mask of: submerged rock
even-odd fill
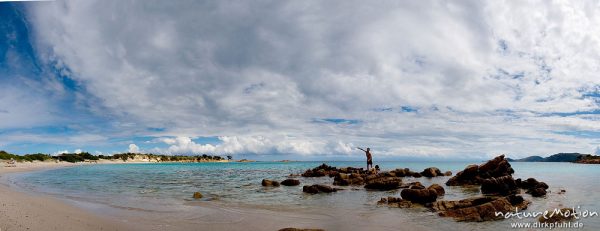
[[[276,187],[280,186],[280,183],[278,182],[273,180],[263,179],[261,183],[263,185],[261,186],[270,187]]]
[[[288,186],[296,186],[300,184],[300,181],[296,179],[287,179],[283,181],[282,180],[281,185]]]
[[[478,221],[476,222],[504,219],[504,216],[497,216],[495,212],[500,212],[505,213],[519,211],[527,208],[529,201],[525,201],[521,196],[514,195],[503,197],[477,197],[456,201],[438,201],[434,202],[430,205],[432,210],[440,212],[437,215],[444,217],[451,217],[458,221],[464,221],[469,222]]]
[[[388,197],[386,198],[381,198],[379,202],[378,200],[378,204],[382,204],[386,205],[390,207],[407,208],[413,207],[412,206],[412,202],[405,200],[401,198],[393,197]]]
[[[553,223],[557,222],[559,223],[564,222],[571,221],[575,219],[575,214],[574,216],[575,211],[571,208],[564,208],[560,209],[556,209],[551,211],[548,211],[548,214],[545,216],[547,217],[541,216],[537,220],[542,223]]]
[[[446,171],[445,173],[444,171],[444,176],[452,176],[452,172],[450,171]]]
[[[345,174],[347,173],[339,173],[338,175],[334,177],[334,181],[333,184],[336,185],[344,186],[351,185],[360,185],[364,184],[364,180],[363,176],[367,177],[365,176],[367,175],[361,175],[357,173]]]
[[[194,192],[193,195],[194,200],[195,199],[199,199],[203,197],[203,195],[199,192]]]
[[[316,185],[307,186],[303,186],[303,192],[312,194],[323,193],[329,193],[336,192],[338,189],[325,185],[315,184]]]
[[[436,190],[432,189],[403,189],[401,192],[401,198],[416,203],[424,204],[436,201],[438,195]]]

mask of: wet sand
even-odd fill
[[[391,210],[361,212],[342,210],[331,210],[325,208],[314,211],[306,211],[298,212],[291,208],[283,208],[279,209],[250,207],[211,201],[191,202],[181,211],[170,213],[161,213],[150,211],[138,211],[125,208],[116,208],[102,205],[71,201],[64,199],[27,191],[9,182],[5,174],[17,174],[21,172],[33,171],[87,164],[55,163],[18,163],[16,167],[4,167],[3,163],[0,168],[0,230],[154,230],[277,230],[288,227],[303,228],[318,228],[328,230],[408,230],[412,231],[427,230],[427,228],[413,225],[408,219]],[[103,162],[107,163],[119,163],[117,162]]]

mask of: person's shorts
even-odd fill
[[[369,165],[372,165],[373,164],[372,160],[371,160],[367,161],[368,166]]]

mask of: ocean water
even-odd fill
[[[297,174],[324,163],[339,167],[364,167],[364,162],[253,162],[251,163],[181,163],[137,164],[103,164],[79,166],[19,174],[9,177],[12,182],[23,188],[71,200],[105,205],[113,208],[131,211],[145,211],[176,214],[183,211],[187,213],[197,204],[192,198],[193,192],[201,192],[205,197],[201,200],[224,205],[259,207],[265,209],[279,209],[286,208],[297,211],[313,211],[325,208],[330,211],[358,211],[364,213],[391,213],[406,218],[415,224],[442,230],[502,230],[510,228],[510,222],[518,222],[517,218],[500,221],[476,223],[459,223],[447,218],[442,218],[422,208],[401,209],[378,206],[376,202],[382,197],[393,196],[400,197],[400,190],[382,192],[365,190],[360,187],[340,187],[346,189],[333,194],[308,195],[302,192],[302,186],[318,183],[331,184],[334,180],[328,177],[312,178],[299,177],[302,185],[293,187],[266,188],[261,186],[261,179],[285,180],[289,174]],[[532,201],[527,211],[537,212],[560,207],[580,207],[579,210],[600,211],[600,166],[565,163],[517,163],[511,163],[515,171],[514,178],[525,178],[533,177],[548,184],[550,192],[546,198],[532,198],[524,194],[525,198]],[[427,167],[437,167],[443,172],[449,170],[455,173],[473,162],[386,162],[379,164],[382,170],[391,170],[397,168],[409,168],[414,171],[420,171]],[[455,200],[480,195],[478,187],[450,187],[443,185],[449,177],[423,178],[405,177],[404,182],[419,181],[427,186],[436,182],[446,188],[445,200]],[[600,230],[600,217],[590,217],[579,220],[584,226],[583,230]],[[566,194],[557,194],[562,189],[566,190]],[[533,221],[533,219],[525,219],[521,221]]]

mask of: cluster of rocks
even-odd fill
[[[365,175],[369,173],[368,171],[363,170],[363,168],[354,168],[352,167],[338,168],[324,164],[321,165],[316,167],[315,168],[306,170],[305,172],[300,175],[303,177],[321,177],[325,176],[334,177],[338,175],[339,174],[352,174],[352,173],[361,175]]]
[[[405,208],[417,205],[426,207],[444,217],[451,217],[458,221],[483,221],[503,219],[503,216],[497,216],[495,212],[507,213],[526,209],[530,202],[523,199],[520,194],[522,189],[526,190],[525,192],[535,197],[545,196],[547,192],[548,185],[533,178],[525,180],[517,179],[513,179],[512,175],[514,171],[506,159],[501,155],[481,165],[470,165],[449,179],[445,184],[449,186],[456,186],[479,185],[483,196],[474,197],[456,201],[438,201],[437,199],[445,194],[445,190],[442,186],[435,184],[425,188],[416,184],[400,191],[401,198],[392,197],[382,198],[378,203],[393,207]],[[442,172],[434,168],[427,168],[420,175],[435,177]]]
[[[547,194],[548,185],[543,182],[538,182],[535,178],[530,178],[524,181],[520,179],[515,179],[511,176],[514,172],[509,162],[501,155],[481,165],[469,165],[464,170],[459,172],[453,177],[446,182],[446,185],[451,186],[480,185],[482,194],[501,195],[510,195],[520,193],[520,189],[525,189],[527,193],[535,197],[540,197]]]

